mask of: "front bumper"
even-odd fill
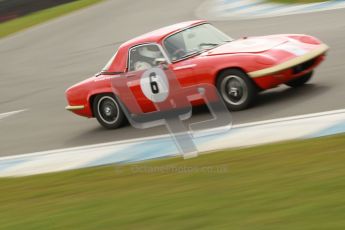
[[[75,105],[73,106],[69,105],[64,108],[69,111],[83,110],[85,107],[84,105]]]
[[[271,75],[284,70],[288,69],[297,65],[303,63],[320,55],[325,53],[329,48],[326,44],[321,44],[320,47],[312,51],[301,56],[299,56],[287,61],[274,66],[256,71],[250,72],[248,74],[251,78],[255,78],[260,77]]]

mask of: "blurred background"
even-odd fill
[[[66,102],[64,92],[70,86],[91,76],[101,70],[120,44],[136,36],[167,25],[193,19],[206,19],[233,38],[274,34],[308,34],[318,38],[331,47],[325,62],[318,68],[312,81],[302,88],[296,90],[283,85],[261,94],[255,107],[242,111],[232,113],[234,125],[307,114],[344,109],[345,105],[345,42],[345,16],[344,1],[240,0],[177,0],[173,1],[151,0],[0,0],[0,172],[23,170],[27,165],[27,155],[49,167],[63,168],[64,165],[55,165],[54,161],[59,162],[59,154],[69,148],[149,137],[168,133],[164,126],[141,130],[126,125],[119,130],[106,131],[93,120],[81,118],[65,111]],[[25,177],[0,179],[0,229],[220,229],[344,229],[345,224],[344,135],[279,143],[241,149],[225,150],[186,161],[177,158],[125,165],[113,165]],[[78,157],[70,156],[68,163],[73,165],[82,158],[87,168],[89,163],[86,159],[89,153],[80,151]],[[201,109],[193,115],[191,122],[204,120],[210,116],[205,109]],[[56,150],[53,161],[46,162],[39,157],[52,150]],[[341,132],[345,126],[338,124],[326,131],[330,133]],[[271,130],[271,136],[286,135],[278,130]],[[130,154],[132,149],[124,149],[124,154]],[[107,163],[108,157],[100,160]],[[164,148],[151,151],[164,151]]]

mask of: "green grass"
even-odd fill
[[[298,4],[307,3],[313,3],[320,2],[324,2],[327,0],[267,0],[270,2],[280,3],[289,4],[296,4],[300,3]]]
[[[135,165],[99,167],[66,172],[19,178],[0,179],[0,229],[45,229],[165,229],[192,229],[291,230],[343,230],[345,225],[345,135],[269,145],[237,150],[229,150],[205,155],[189,160],[178,158],[155,161]],[[212,167],[213,173],[207,172],[204,167]],[[176,169],[185,169],[184,173]]]
[[[54,7],[43,10],[15,19],[0,24],[0,38],[4,37],[11,34],[22,30],[49,20],[69,13],[74,11],[102,1],[103,0],[80,0],[64,4]]]

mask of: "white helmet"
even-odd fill
[[[145,57],[151,58],[155,59],[156,58],[162,57],[162,55],[160,51],[157,46],[149,45],[151,46],[145,46],[139,47],[139,54]]]

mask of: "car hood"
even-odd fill
[[[232,41],[225,44],[217,47],[209,51],[204,53],[204,55],[209,55],[207,56],[216,55],[226,54],[239,53],[258,53],[266,51],[271,49],[275,47],[288,41],[288,38],[284,37],[254,37],[250,38],[245,38]]]

